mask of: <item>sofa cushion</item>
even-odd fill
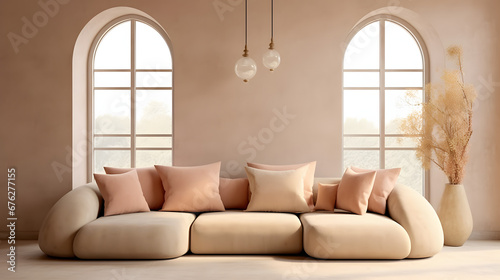
[[[186,167],[154,165],[162,181],[165,192],[165,201],[161,211],[167,211],[198,212],[213,211],[224,211],[225,209],[219,193],[219,179],[221,162],[214,163],[201,166],[190,166]]]
[[[361,215],[367,213],[368,201],[373,188],[376,172],[359,173],[355,172],[350,168],[347,168],[339,184],[337,195],[336,207],[340,209],[352,212]]]
[[[295,170],[277,171],[262,170],[249,167],[245,167],[250,185],[252,195],[246,211],[260,211],[283,212],[293,212],[298,213],[311,211],[303,196],[304,182],[304,177],[308,169],[307,165]]]
[[[317,200],[315,206],[315,211],[323,210],[330,211],[334,211],[335,207],[338,187],[338,184],[332,184],[318,183],[318,191]]]
[[[249,182],[247,178],[237,178],[233,179],[227,178],[220,178],[219,189],[219,193],[225,209],[238,209],[242,210],[247,208],[249,200],[248,198],[249,188]]]
[[[149,207],[143,195],[139,179],[136,171],[133,170],[122,174],[114,174],[110,175],[106,174],[94,174],[94,178],[103,197],[105,203],[104,210],[104,215],[106,216],[129,213],[140,212],[146,212],[150,211]]]
[[[317,198],[318,190],[319,183],[326,184],[339,184],[340,182],[340,178],[332,178],[322,177],[318,177],[314,179],[313,192],[313,196],[315,204],[317,202]]]
[[[161,208],[164,202],[164,191],[161,179],[156,170],[152,165],[151,167],[137,168],[126,168],[104,167],[106,174],[120,174],[134,170],[138,171],[137,172],[138,176],[144,196],[151,210],[157,210]]]
[[[264,170],[277,171],[295,170],[304,166],[308,166],[308,169],[304,178],[304,198],[311,210],[314,208],[313,195],[313,190],[314,178],[316,166],[316,161],[307,163],[287,165],[271,165],[255,163],[246,163],[250,167]]]
[[[364,215],[358,215],[344,212],[340,213],[315,212],[301,214],[300,219],[304,228],[304,250],[310,256],[323,259],[401,259],[405,258],[409,255],[411,247],[410,239],[404,228],[393,220],[385,216],[372,213],[368,213]]]
[[[372,192],[369,198],[368,205],[368,211],[377,212],[375,213],[385,214],[386,210],[386,202],[389,195],[394,188],[397,180],[400,174],[401,168],[394,168],[392,169],[384,169],[376,170],[376,175],[374,183]],[[351,169],[356,172],[370,172],[374,170],[363,169],[352,166],[351,165]]]
[[[302,226],[300,220],[295,214],[283,213],[266,213],[246,212],[234,210],[223,212],[204,213],[198,216],[191,228],[191,251],[196,254],[295,254],[302,252]]]
[[[189,213],[167,212],[155,212],[135,213],[115,216],[101,217],[87,224],[80,229],[75,238],[73,247],[75,255],[79,258],[86,259],[161,259],[172,258],[184,255],[189,249],[189,233],[190,227],[195,218],[194,214]]]

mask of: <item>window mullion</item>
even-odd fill
[[[380,69],[379,79],[380,86],[379,97],[380,118],[379,116],[380,122],[380,162],[379,164],[381,169],[385,169],[385,19],[380,20],[380,24],[379,53],[379,59],[380,59],[379,63]]]
[[[136,63],[135,59],[136,55],[136,20],[132,20],[131,23],[131,167],[136,167],[136,78],[135,80],[136,74]]]
[[[88,120],[87,135],[91,136],[87,149],[88,154],[87,167],[87,182],[94,180],[92,175],[94,171],[95,165],[94,167],[95,157],[95,133],[94,129],[95,123],[95,89],[94,84],[95,78],[94,65],[95,61],[93,59],[90,65],[92,65],[88,72],[91,77],[88,85],[91,90],[91,94],[88,95],[87,103],[87,113],[90,118]]]

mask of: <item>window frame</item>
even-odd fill
[[[174,160],[174,70],[174,61],[173,57],[172,44],[166,31],[156,22],[143,16],[135,15],[125,15],[112,20],[102,27],[93,40],[89,52],[87,67],[87,133],[88,137],[87,160],[87,181],[93,181],[94,165],[94,152],[97,150],[113,150],[130,151],[131,161],[131,168],[136,167],[136,152],[141,150],[150,151],[160,150],[171,151],[172,165]],[[100,89],[113,90],[130,90],[131,106],[131,121],[129,134],[96,134],[94,130],[94,116],[95,91]],[[171,90],[172,118],[172,130],[170,134],[136,134],[136,96],[139,90]],[[94,69],[94,64],[95,58],[99,44],[106,34],[116,26],[127,21],[131,21],[131,37],[130,56],[131,54],[130,68],[126,69]],[[136,53],[135,49],[136,45],[136,22],[142,22],[155,30],[163,38],[169,49],[169,53],[172,63],[171,69],[137,69],[135,59]],[[130,72],[130,86],[125,88],[119,87],[95,87],[94,84],[95,79],[93,74],[97,72]],[[138,87],[135,80],[137,72],[168,72],[172,73],[172,82],[170,87]],[[130,137],[130,148],[115,147],[101,148],[96,148],[94,144],[94,140],[96,136],[115,137]],[[137,148],[136,139],[138,135],[141,137],[171,137],[171,148],[145,147]]]
[[[417,149],[409,147],[386,147],[385,137],[419,137],[417,136],[402,134],[386,134],[385,119],[385,94],[386,88],[389,90],[404,90],[413,89],[422,90],[423,100],[427,102],[428,98],[425,92],[425,85],[430,82],[430,62],[427,48],[423,39],[417,30],[410,24],[406,21],[393,15],[382,14],[370,17],[358,23],[351,31],[345,41],[346,42],[344,52],[342,68],[342,166],[345,170],[344,157],[344,151],[349,150],[374,151],[379,151],[379,168],[385,168],[385,152],[393,150],[400,151],[408,150],[413,151]],[[379,130],[378,134],[345,134],[344,103],[345,90],[379,90]],[[387,21],[396,24],[406,30],[414,39],[419,48],[422,59],[422,69],[385,69],[385,23]],[[365,27],[375,22],[379,22],[379,64],[378,69],[345,69],[344,60],[348,47],[353,38]],[[394,72],[398,73],[405,72],[422,72],[423,87],[386,87],[385,78],[386,72]],[[368,72],[379,73],[379,87],[344,87],[344,72]],[[345,137],[371,137],[379,139],[379,144],[377,148],[364,147],[351,147],[345,148]],[[424,170],[422,180],[423,184],[422,195],[429,200],[430,198],[430,178],[428,170]]]

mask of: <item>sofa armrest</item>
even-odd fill
[[[38,240],[40,249],[47,255],[55,257],[67,257],[65,258],[75,257],[73,250],[73,242],[76,235],[80,228],[97,218],[103,206],[103,200],[96,183],[90,183],[79,187],[69,192],[60,199],[51,209],[47,215],[40,229]]]
[[[430,257],[436,254],[442,249],[444,242],[444,237],[442,227],[439,219],[434,209],[431,205],[424,197],[414,190],[406,186],[401,185],[397,185],[389,196],[387,203],[390,217],[400,224],[407,232],[411,241],[411,251],[408,258],[421,258]]]

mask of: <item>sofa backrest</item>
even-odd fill
[[[318,183],[322,183],[329,184],[338,183],[340,182],[340,178],[335,178],[321,177],[317,177],[314,179],[313,192],[313,197],[314,203],[316,203],[318,188]]]

